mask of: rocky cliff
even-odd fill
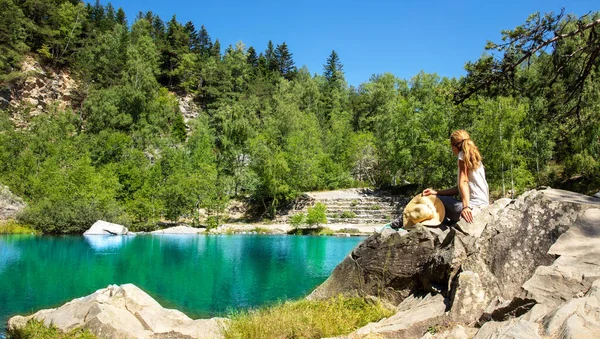
[[[19,197],[15,195],[10,191],[8,187],[0,184],[0,222],[12,219],[21,211],[25,208],[25,204],[23,200]]]
[[[595,337],[600,328],[600,199],[560,190],[545,189],[527,192],[515,200],[501,199],[480,214],[473,224],[460,223],[445,230],[420,227],[406,234],[389,230],[372,236],[359,245],[334,271],[331,277],[310,295],[311,299],[325,298],[341,293],[351,295],[370,295],[385,299],[398,306],[398,314],[351,333],[350,338],[401,338],[412,337],[445,338],[449,337],[504,338],[520,338],[551,337],[570,338]]]
[[[5,93],[0,93],[0,109],[9,108],[12,113],[11,118],[14,124],[20,128],[26,127],[29,120],[42,112],[47,111],[49,107],[56,105],[58,109],[73,108],[74,103],[74,95],[77,91],[78,85],[68,72],[64,70],[58,70],[40,65],[33,57],[27,56],[23,62],[21,68],[21,72],[25,75],[22,79],[16,83]]]

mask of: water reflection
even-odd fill
[[[95,250],[100,252],[104,252],[108,250],[113,251],[121,247],[132,238],[132,236],[124,235],[83,235],[85,241]]]

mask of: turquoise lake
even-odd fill
[[[0,338],[9,316],[20,314],[29,314],[41,309],[57,307],[75,298],[88,295],[111,284],[133,283],[157,300],[163,307],[178,309],[194,319],[227,314],[229,310],[256,307],[274,303],[279,300],[296,299],[305,296],[328,277],[335,267],[364,237],[243,235],[197,235],[79,236],[51,237],[47,236],[9,235],[0,237],[0,323]]]

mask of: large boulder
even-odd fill
[[[100,220],[97,220],[88,230],[84,232],[84,235],[125,235],[129,233],[128,229],[125,226]]]
[[[56,309],[42,310],[30,316],[16,316],[9,319],[8,329],[13,330],[24,327],[29,319],[35,318],[48,326],[52,324],[62,331],[68,331],[75,328],[86,328],[99,338],[207,338],[222,338],[221,329],[228,320],[219,318],[192,320],[180,311],[162,308],[153,298],[131,283],[119,286],[111,285],[86,297],[75,299]]]
[[[570,338],[585,337],[599,328],[596,289],[600,284],[600,199],[571,192],[553,189],[541,189],[527,192],[515,200],[502,199],[481,212],[472,225],[461,221],[446,236],[440,236],[439,230],[419,228],[404,235],[386,230],[367,239],[352,252],[334,271],[331,277],[311,294],[308,298],[324,298],[340,293],[354,295],[373,295],[394,302],[411,299],[425,291],[441,293],[447,306],[446,313],[423,322],[429,326],[434,320],[444,331],[439,334],[428,334],[427,338],[442,338],[459,331],[446,326],[465,326],[472,335],[474,325],[482,326],[476,338],[513,337],[517,338],[555,336]],[[421,327],[417,324],[379,333],[386,337],[419,337],[425,334],[421,321]],[[368,338],[367,331],[374,329],[372,324],[362,330],[355,331],[352,338]],[[400,324],[387,319],[385,328],[392,329]],[[430,308],[431,315],[436,313],[435,308]],[[448,281],[448,286],[444,287],[443,281]]]
[[[436,292],[445,291],[451,271],[451,264],[453,256],[452,248],[448,246],[443,246],[439,236],[425,227],[418,224],[416,228],[404,236],[397,232],[387,232],[376,234],[366,239],[355,249],[336,267],[331,276],[307,297],[312,300],[329,298],[341,294],[352,296],[373,296],[378,297],[397,305],[411,294],[421,292]]]

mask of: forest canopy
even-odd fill
[[[245,198],[268,218],[304,191],[366,186],[383,187],[410,185],[417,188],[454,186],[456,166],[448,141],[452,130],[468,129],[481,151],[493,197],[514,195],[543,184],[588,193],[600,189],[600,14],[532,14],[522,26],[503,32],[502,42],[488,42],[489,53],[465,65],[467,75],[457,80],[423,72],[403,80],[389,73],[376,74],[358,87],[349,86],[344,79],[343,56],[334,51],[323,57],[323,68],[314,74],[294,61],[292,47],[283,42],[266,41],[266,50],[242,44],[222,47],[203,25],[179,22],[175,15],[167,22],[151,12],[140,12],[130,21],[122,9],[72,0],[0,0],[0,94],[6,98],[19,89],[27,75],[20,67],[27,55],[49,68],[67,70],[78,84],[70,110],[48,107],[42,115],[30,116],[28,107],[17,109],[4,103],[0,121],[0,182],[29,203],[19,220],[51,233],[81,232],[99,218],[141,228],[161,220],[185,220],[212,225],[221,222],[222,212],[230,198]],[[184,98],[197,106],[198,117],[184,120],[179,104]],[[26,128],[17,128],[12,120],[18,115],[27,119]],[[198,207],[209,211],[209,219],[198,220]]]

